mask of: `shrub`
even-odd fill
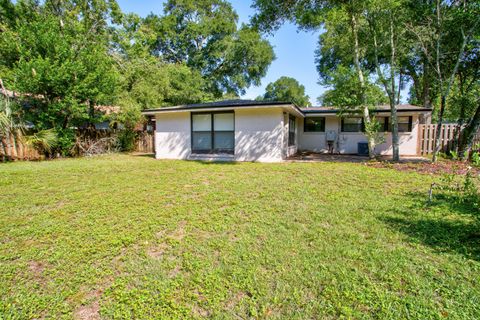
[[[72,154],[75,143],[76,133],[74,129],[61,129],[56,131],[57,133],[58,138],[56,146],[55,151],[63,156],[71,156]]]
[[[472,153],[471,161],[473,165],[478,166],[480,166],[480,153],[477,151],[476,151]]]
[[[480,182],[472,173],[471,169],[470,167],[466,174],[460,178],[457,174],[447,174],[443,176],[438,184],[432,184],[432,187],[430,191],[430,199],[431,201],[434,188],[440,191],[438,195],[450,202],[469,205],[478,210],[480,210],[480,194],[478,189],[478,185]]]
[[[135,150],[136,133],[132,130],[125,129],[127,130],[121,130],[118,136],[119,143],[121,151],[127,151],[127,152]]]

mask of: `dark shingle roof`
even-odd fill
[[[168,107],[153,109],[144,110],[144,112],[164,111],[171,110],[184,110],[210,108],[216,108],[239,107],[255,106],[270,105],[293,105],[289,102],[277,101],[261,101],[253,100],[237,99],[232,100],[227,100],[212,102],[194,104],[190,104]],[[297,107],[299,110],[301,109]]]
[[[339,109],[335,107],[317,106],[319,107],[313,107],[301,108],[302,112],[307,114],[310,113],[338,113]],[[426,108],[418,106],[407,104],[403,104],[401,105],[397,105],[397,112],[409,112],[414,111],[412,112],[433,111],[429,108]],[[381,105],[374,107],[373,112],[390,112],[390,105]]]
[[[315,113],[335,114],[339,112],[339,109],[334,107],[314,107],[300,108],[293,103],[282,101],[263,101],[253,100],[236,99],[232,100],[227,100],[212,102],[194,104],[190,104],[168,107],[144,110],[143,113],[150,113],[170,111],[181,110],[188,110],[217,108],[219,109],[224,108],[262,106],[280,106],[278,105],[292,106],[300,112],[304,114]],[[412,111],[414,112],[431,111],[431,109],[421,107],[407,104],[397,105],[397,112],[405,112]],[[387,105],[376,106],[373,112],[389,112],[391,108]]]

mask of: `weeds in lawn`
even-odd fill
[[[466,202],[460,203],[436,195],[431,205],[426,204],[425,195],[431,182],[440,183],[438,177],[349,163],[227,164],[174,161],[158,161],[148,157],[111,156],[32,163],[9,163],[0,167],[0,318],[11,319],[93,317],[110,319],[129,318],[204,318],[229,319],[248,318],[299,319],[312,318],[435,319],[444,317],[480,319],[478,304],[480,298],[478,236],[479,222]]]

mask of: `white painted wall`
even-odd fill
[[[284,151],[283,145],[284,137],[283,112],[281,108],[256,109],[240,108],[235,111],[235,161],[242,161],[278,162],[283,160],[282,154]]]
[[[326,115],[325,131],[333,130],[337,132],[337,140],[335,144],[335,152],[347,154],[356,154],[358,149],[358,142],[367,142],[366,136],[362,133],[346,133],[340,132],[341,120],[337,116]],[[299,127],[299,150],[303,151],[326,152],[328,151],[325,132],[304,132],[302,121]],[[418,129],[419,119],[418,114],[407,114],[412,116],[412,131],[407,133],[399,133],[400,143],[400,155],[417,155],[417,149]],[[384,133],[386,142],[376,147],[376,153],[384,155],[392,155],[391,133]]]
[[[419,122],[419,114],[415,115],[412,115],[412,132],[399,133],[399,150],[401,155],[417,155],[418,136]],[[376,150],[379,154],[388,155],[392,155],[393,152],[392,147],[392,137],[391,133],[385,133],[385,141],[383,144],[377,145]]]
[[[251,108],[240,108],[235,111],[235,151],[234,160],[243,161],[279,162],[298,151],[328,152],[325,133],[311,133],[303,131],[303,118],[297,117],[296,145],[288,147],[288,114],[281,108],[272,107],[259,109]],[[163,113],[157,114],[156,119],[155,145],[157,159],[188,159],[191,154],[191,125],[190,112]],[[335,152],[350,154],[357,154],[357,142],[368,142],[363,133],[340,133],[340,119],[335,116],[326,116],[326,131],[333,130],[337,132],[337,140],[335,144]],[[413,114],[412,133],[400,133],[400,155],[416,155],[419,118],[417,114]],[[388,155],[392,154],[391,141],[391,133],[385,133],[386,142],[376,147],[378,153]]]
[[[189,112],[183,112],[179,113],[160,113],[156,115],[155,147],[157,159],[186,159],[190,154],[191,147],[190,114]]]

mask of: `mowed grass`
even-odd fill
[[[426,206],[426,193],[435,177],[347,163],[218,164],[178,161],[158,161],[148,157],[117,155],[86,159],[74,159],[32,163],[12,163],[0,165],[0,319],[52,318],[136,318],[140,319],[215,318],[219,319],[278,318],[290,319],[361,318],[395,319],[480,318],[480,227],[478,219],[469,208],[438,200],[433,206]]]

